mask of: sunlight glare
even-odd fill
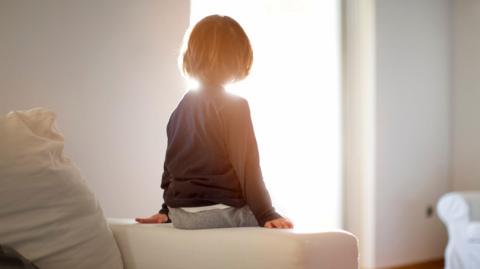
[[[188,91],[189,90],[199,90],[197,89],[201,86],[200,85],[199,81],[195,79],[190,77],[186,77],[186,82]]]

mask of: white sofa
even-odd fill
[[[449,237],[449,241],[445,253],[445,269],[480,269],[480,192],[452,192],[444,195],[439,201],[437,207],[438,214],[447,227]]]
[[[155,268],[178,269],[220,269],[266,269],[270,268],[281,269],[358,269],[358,258],[357,239],[351,234],[344,231],[329,231],[314,233],[301,233],[294,230],[279,230],[260,228],[239,228],[196,230],[181,230],[175,229],[169,224],[136,224],[132,219],[108,219],[109,223],[120,250],[124,263],[124,269],[146,269]]]

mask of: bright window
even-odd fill
[[[205,16],[213,14],[228,15],[237,20],[244,28],[252,43],[254,54],[254,61],[251,74],[246,80],[229,86],[227,89],[247,98],[250,104],[260,152],[261,163],[265,181],[277,210],[292,219],[300,230],[331,228],[341,228],[341,122],[339,1],[335,0],[236,0],[191,0],[191,21],[192,25]]]

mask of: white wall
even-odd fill
[[[449,190],[450,164],[450,65],[451,35],[450,26],[451,20],[450,15],[451,9],[449,0],[376,0],[376,98],[375,209],[375,245],[376,267],[384,267],[425,261],[442,257],[446,240],[444,227],[436,217],[426,218],[426,208],[430,205],[434,206],[440,196]]]
[[[480,190],[480,122],[479,118],[480,114],[480,34],[479,30],[480,22],[480,1],[476,0],[453,0],[453,7],[453,107],[453,121],[454,125],[453,132],[453,190]]]
[[[121,217],[131,217],[150,214],[158,210],[162,202],[160,184],[166,140],[165,127],[170,113],[185,90],[176,62],[178,49],[189,19],[189,0],[156,1],[144,0],[139,1],[119,0],[85,1],[20,0],[16,1],[0,1],[0,113],[39,106],[45,106],[57,111],[59,126],[66,136],[66,151],[82,170],[90,185],[96,193],[108,216]]]

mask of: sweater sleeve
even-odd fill
[[[164,171],[162,177],[161,187],[163,190],[163,196],[164,202],[163,202],[161,210],[159,212],[160,214],[164,214],[168,215],[169,211],[169,210],[165,202],[166,194],[168,187],[170,183],[170,179],[168,171],[165,165],[164,166]]]
[[[226,145],[230,160],[240,183],[245,201],[252,211],[262,228],[266,222],[276,218],[281,217],[272,206],[271,199],[264,183],[260,166],[258,148],[250,114],[248,102],[241,98],[238,102],[235,102],[226,120]]]
[[[169,209],[165,201],[166,201],[166,194],[171,180],[171,176],[166,164],[166,161],[167,157],[165,153],[165,155],[164,168],[162,176],[161,185],[162,190],[163,188],[163,199],[164,201],[160,210],[159,211],[160,214],[166,214],[168,217],[169,211]],[[170,139],[169,135],[168,135],[170,127],[171,120],[171,116],[170,118],[167,125],[167,139]],[[167,221],[170,222],[170,219]]]
[[[166,166],[164,164],[164,171],[162,176],[162,180],[161,187],[164,191],[163,193],[163,197],[164,201],[160,210],[159,209],[159,214],[164,214],[168,216],[169,216],[169,208],[165,202],[166,198],[166,193],[170,183],[170,175]],[[169,217],[167,223],[169,223],[171,222],[170,217]]]

